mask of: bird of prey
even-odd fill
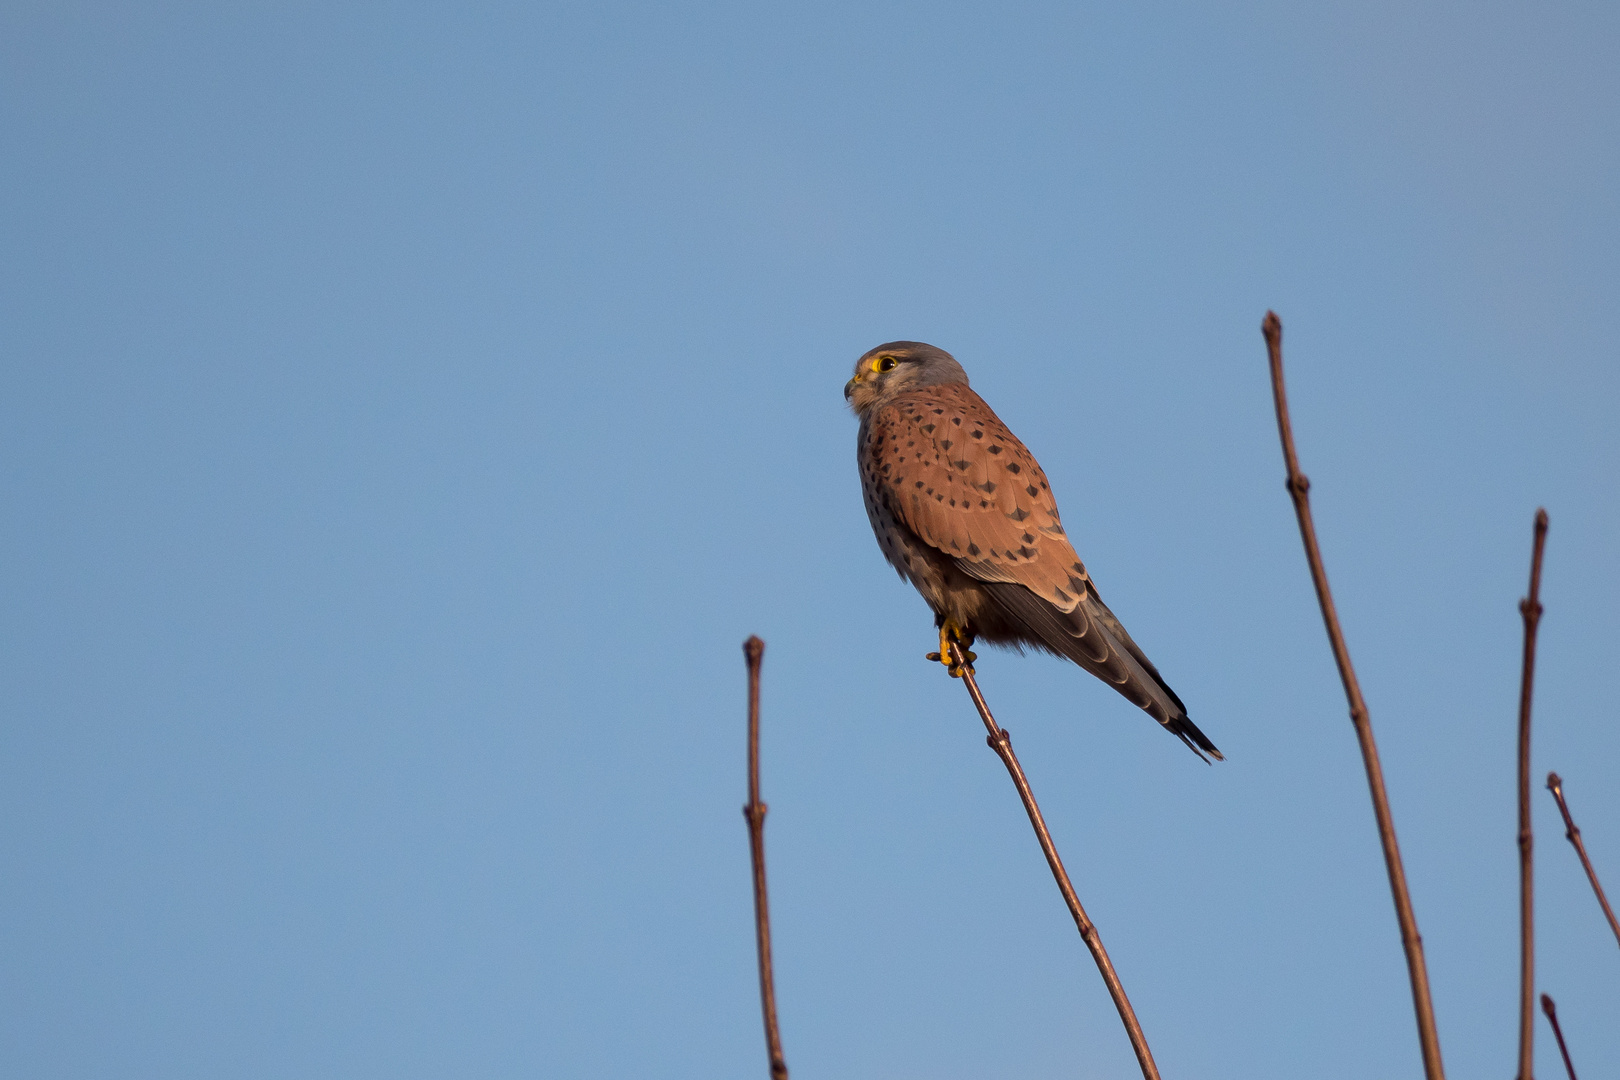
[[[948,352],[921,342],[895,341],[874,348],[859,359],[844,395],[860,421],[857,455],[866,511],[887,561],[916,588],[936,614],[941,660],[955,677],[963,673],[951,660],[951,644],[956,644],[968,666],[976,656],[967,649],[978,639],[1015,648],[1031,647],[1066,658],[1103,680],[1202,756],[1224,757],[1189,718],[1182,702],[1103,601],[1067,537],[1045,474],[1028,450],[971,388],[965,370]]]

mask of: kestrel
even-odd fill
[[[929,655],[960,675],[950,661],[950,644],[957,643],[969,665],[976,655],[966,650],[978,639],[1019,649],[1028,646],[1067,658],[1113,687],[1195,751],[1224,757],[1188,717],[1184,705],[1103,601],[1064,531],[1047,478],[1029,451],[970,387],[967,373],[949,353],[922,342],[898,341],[879,346],[860,357],[844,394],[860,421],[857,455],[866,510],[884,556],[903,578],[911,582],[935,612],[941,651]]]

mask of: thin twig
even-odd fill
[[[759,726],[760,676],[765,643],[755,635],[742,644],[748,669],[748,773],[749,801],[743,808],[749,831],[753,878],[753,888],[761,1001],[771,1080],[787,1080],[789,1073],[782,1050],[777,1018],[772,965],[763,829],[767,806],[759,799]]]
[[[1598,880],[1585,848],[1580,829],[1575,825],[1565,800],[1560,777],[1555,773],[1548,773],[1547,786],[1555,798],[1566,826],[1566,837],[1574,847],[1605,915],[1619,943],[1620,941],[1620,925]]]
[[[1343,638],[1316,537],[1308,499],[1309,481],[1299,469],[1287,406],[1282,367],[1280,319],[1269,311],[1261,327],[1267,344],[1279,431],[1288,474],[1286,484],[1294,505],[1309,566],[1333,652],[1350,707],[1350,715],[1362,753],[1408,967],[1426,1080],[1443,1080],[1444,1073],[1424,955],[1404,873],[1369,715]]]
[[[1544,1012],[1551,1025],[1565,1065],[1569,1080],[1576,1080],[1576,1076],[1557,1017],[1555,1004],[1549,995],[1542,994],[1540,1000]]]
[[[1533,551],[1528,595],[1519,604],[1524,626],[1524,636],[1518,726],[1518,836],[1520,873],[1521,982],[1518,1080],[1533,1080],[1534,925],[1533,920],[1533,840],[1530,797],[1530,741],[1531,711],[1537,632],[1542,611],[1539,592],[1548,519],[1545,509],[1538,509],[1534,522]]]
[[[1098,931],[1085,912],[1059,856],[1029,784],[1012,748],[1009,733],[996,723],[958,645],[952,641],[948,646],[953,664],[963,672],[963,680],[987,730],[987,743],[1005,765],[1016,787],[1053,875],[1084,942],[1090,951],[1124,1024],[1145,1080],[1159,1080],[1159,1074],[1134,1010],[1101,941]]]

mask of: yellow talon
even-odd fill
[[[927,660],[943,663],[952,678],[960,678],[965,673],[974,673],[973,662],[978,656],[968,648],[974,643],[974,637],[966,632],[950,618],[945,618],[939,628],[940,651],[926,655]],[[960,666],[951,661],[951,644],[956,645],[963,662]]]

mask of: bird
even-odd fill
[[[843,392],[859,423],[857,459],[866,511],[884,558],[919,592],[934,612],[940,650],[927,658],[942,662],[954,678],[972,670],[974,641],[1053,653],[1099,678],[1150,715],[1200,757],[1225,758],[1188,716],[1185,705],[1106,605],[1064,530],[1046,475],[1030,451],[971,388],[964,367],[947,351],[919,341],[892,341],[862,354]]]

